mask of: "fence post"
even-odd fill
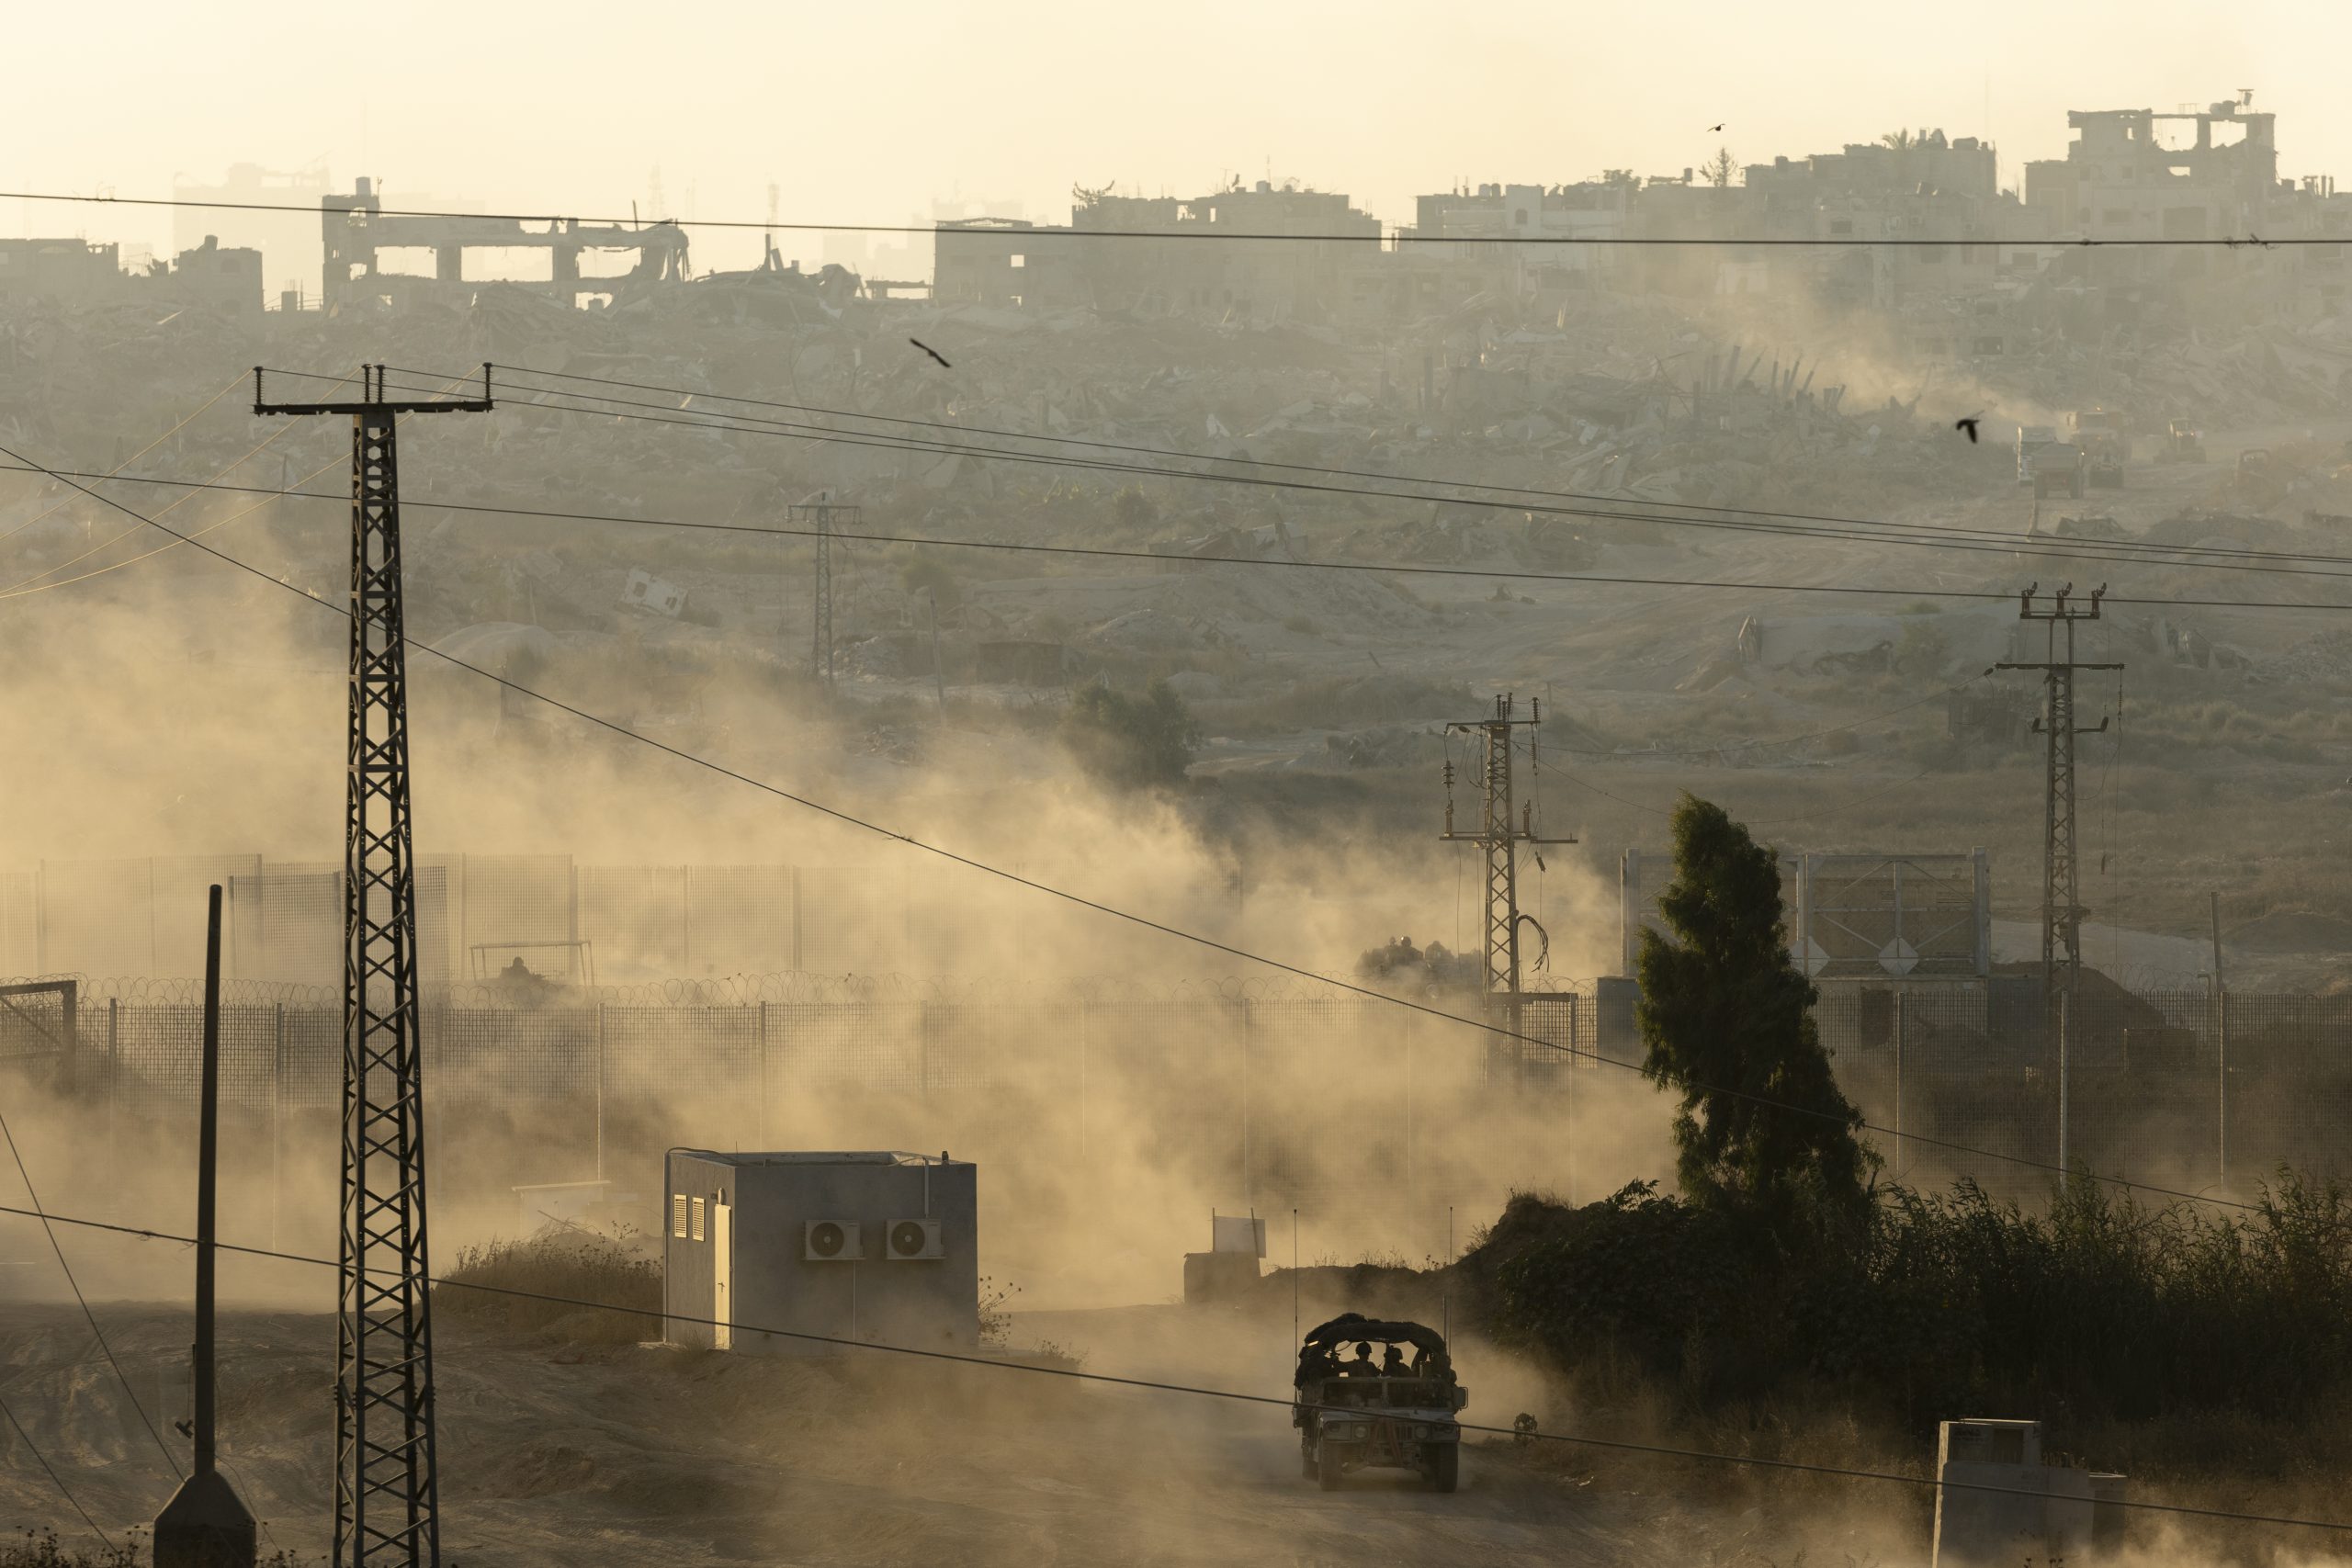
[[[2227,1077],[2230,1037],[2230,1015],[2229,994],[2225,987],[2218,987],[2217,1082],[2217,1183],[2226,1190],[2228,1150],[2227,1129]]]
[[[2058,999],[2058,1165],[2063,1187],[2071,1173],[2069,1157],[2070,1111],[2070,1050],[2072,1040],[2072,992],[2062,991]]]
[[[772,1130],[772,1094],[769,1068],[768,1003],[763,1000],[756,1004],[756,1042],[759,1109],[755,1125],[761,1142],[767,1147],[775,1146]]]
[[[1906,1041],[1905,992],[1901,987],[1896,987],[1894,997],[1893,1036],[1894,1065],[1894,1179],[1899,1182],[1904,1170],[1905,1151],[1904,1139],[1905,1066]]]
[[[1242,1196],[1246,1203],[1251,1196],[1250,1175],[1250,1058],[1253,1020],[1253,1005],[1245,998],[1240,1002],[1240,1154],[1239,1169]]]
[[[271,1080],[271,1172],[270,1245],[273,1251],[279,1248],[282,1179],[282,1124],[284,1107],[285,1044],[285,1004],[281,1001],[275,1005],[273,1041],[273,1069]]]
[[[113,1167],[116,1159],[119,1098],[119,998],[109,997],[107,1003],[107,1134],[109,1167]]]

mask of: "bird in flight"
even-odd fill
[[[1718,123],[1709,128],[1710,133],[1722,132],[1724,129],[1724,123]]]
[[[943,368],[952,368],[950,363],[940,353],[919,340],[910,337],[908,341],[914,346],[920,349],[933,359]]]
[[[1980,415],[1964,417],[1956,420],[1954,429],[1965,432],[1971,444],[1977,444],[1979,440],[1978,425],[1982,416]]]

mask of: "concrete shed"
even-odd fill
[[[726,1153],[673,1148],[665,1160],[664,1334],[671,1344],[808,1355],[840,1348],[792,1335],[967,1351],[978,1344],[977,1170],[972,1163],[903,1152],[812,1152]]]

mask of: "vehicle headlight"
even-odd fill
[[[1334,1440],[1360,1440],[1365,1436],[1366,1428],[1359,1424],[1327,1424],[1324,1434],[1328,1438]]]

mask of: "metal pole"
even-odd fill
[[[116,1155],[119,1094],[119,998],[109,997],[107,1003],[107,1126],[109,1166],[113,1165]]]
[[[1899,1181],[1904,1168],[1904,1082],[1906,1037],[1905,996],[1899,987],[1894,996],[1894,1122],[1895,1179]]]
[[[272,1250],[278,1248],[282,1187],[282,1134],[285,1064],[285,1005],[281,1001],[275,1006],[273,1043],[273,1069],[271,1086],[271,1135],[272,1148],[271,1219],[270,1231]]]
[[[220,944],[222,890],[217,884],[209,888],[200,1075],[194,1344],[192,1349],[194,1454],[192,1470],[153,1521],[153,1557],[157,1568],[252,1568],[257,1551],[255,1522],[217,1467],[216,1290]]]
[[[595,1005],[594,1036],[594,1179],[601,1182],[605,1178],[605,1005],[600,1002]]]
[[[2209,892],[2209,912],[2212,954],[2211,985],[2216,1010],[2217,1084],[2216,1130],[2217,1137],[2217,1184],[2227,1187],[2227,1080],[2228,1060],[2228,997],[2224,976],[2218,908],[2218,891]]]
[[[1240,1050],[1240,1183],[1245,1204],[1250,1196],[1250,1050],[1251,1032],[1251,1007],[1246,999],[1238,1004],[1242,1010]]]
[[[935,592],[926,594],[929,601],[931,641],[934,670],[934,686],[938,706],[943,716],[944,711],[944,668],[941,662],[938,616]]]
[[[2227,1186],[2227,1077],[2230,1037],[2230,995],[2224,988],[2219,996],[2219,1028],[2217,1057],[2217,1178],[2223,1186]]]
[[[209,888],[203,1018],[197,1222],[196,1291],[196,1339],[194,1354],[194,1470],[208,1473],[216,1468],[215,1297],[218,1144],[221,888],[216,884]]]
[[[2072,1040],[2073,995],[2069,990],[2058,993],[2058,1164],[2063,1182],[2070,1179],[2070,1051]]]

